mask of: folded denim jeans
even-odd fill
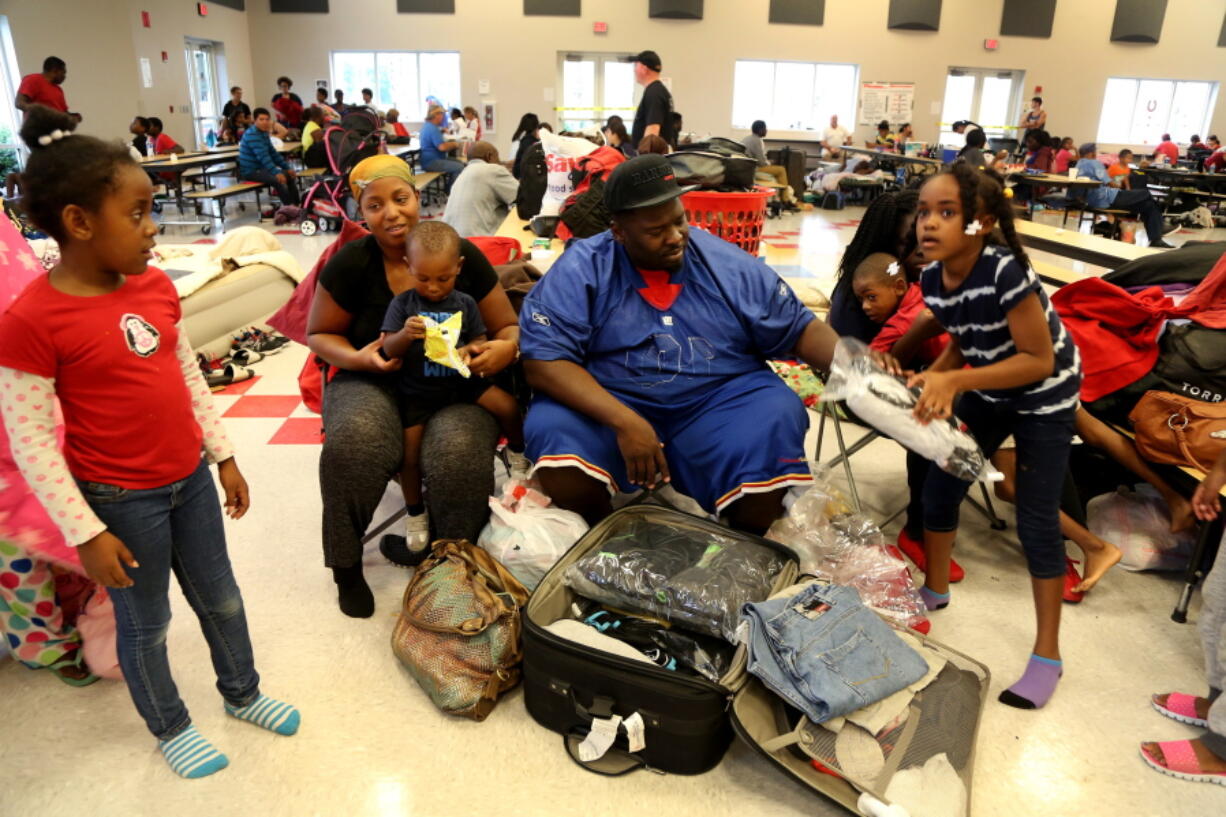
[[[927,662],[913,649],[903,642],[877,614],[862,604],[858,592],[852,587],[812,585],[791,598],[745,604],[741,611],[748,626],[748,671],[817,723],[858,710],[913,684],[928,672]]]

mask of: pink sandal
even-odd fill
[[[1147,765],[1159,772],[1185,781],[1213,783],[1226,786],[1226,773],[1206,773],[1200,765],[1190,740],[1160,742],[1156,745],[1162,750],[1164,762],[1160,762],[1150,754],[1142,743],[1141,755]]]
[[[1208,724],[1206,720],[1197,716],[1195,705],[1196,696],[1176,692],[1168,694],[1165,705],[1159,703],[1160,695],[1151,696],[1151,703],[1158,712],[1176,721],[1201,728],[1207,728]]]

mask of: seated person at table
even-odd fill
[[[458,141],[446,139],[443,132],[446,111],[440,106],[433,106],[428,111],[427,116],[419,135],[421,146],[421,160],[424,170],[431,172],[440,172],[446,174],[445,187],[448,194],[456,179],[465,168],[465,164],[446,156],[447,152],[457,149]]]
[[[240,179],[266,183],[275,190],[283,205],[298,205],[299,193],[294,172],[286,160],[273,146],[269,134],[272,129],[273,121],[269,111],[263,107],[254,110],[255,126],[248,129],[240,144],[238,162]]]
[[[305,117],[305,125],[302,132],[301,145],[304,165],[309,168],[325,167],[327,163],[326,147],[324,143],[324,114],[320,106],[312,105],[307,111]]]
[[[159,117],[148,117],[147,138],[152,147],[150,152],[154,155],[182,154],[186,150],[169,136],[163,132],[163,124]]]
[[[1066,174],[1070,164],[1075,164],[1077,157],[1075,144],[1072,137],[1065,137],[1059,140],[1053,137],[1052,142],[1053,155],[1052,172],[1059,174]]]
[[[479,141],[472,144],[468,165],[454,185],[446,205],[443,221],[452,226],[462,237],[494,235],[514,204],[519,193],[519,183],[500,161],[497,149],[489,142]]]
[[[757,162],[756,174],[763,176],[781,186],[780,190],[781,198],[788,210],[798,210],[794,193],[789,184],[786,169],[779,165],[771,164],[767,158],[763,140],[767,133],[766,123],[762,120],[755,120],[751,126],[751,134],[745,137],[742,141],[748,155]]]
[[[340,115],[328,102],[328,93],[326,88],[322,87],[318,87],[316,91],[316,100],[314,104],[320,109],[323,114],[325,127],[332,124],[339,124],[340,120]]]
[[[1169,133],[1163,133],[1160,142],[1156,147],[1152,157],[1156,162],[1162,163],[1168,163],[1173,166],[1178,163],[1179,155],[1179,149],[1177,144],[1172,141]],[[1165,156],[1165,162],[1161,158]]]
[[[1222,172],[1226,171],[1226,149],[1224,149],[1216,135],[1210,135],[1207,139],[1207,147],[1211,149],[1212,153],[1205,159],[1204,168],[1205,172]]]
[[[247,130],[252,124],[252,116],[247,112],[240,110],[234,113],[230,118],[225,118],[220,141],[224,144],[238,144]]]
[[[1080,198],[1084,195],[1085,200],[1090,207],[1101,209],[1113,208],[1127,210],[1138,216],[1144,221],[1150,247],[1169,248],[1173,246],[1162,240],[1164,225],[1162,211],[1148,190],[1120,190],[1110,186],[1110,178],[1104,165],[1097,158],[1097,148],[1095,143],[1085,143],[1079,147],[1080,158],[1076,166],[1081,177],[1093,179],[1101,183],[1100,187],[1088,190],[1070,189],[1069,198]]]
[[[638,155],[650,154],[666,155],[672,152],[671,147],[665,139],[656,134],[650,134],[642,138],[637,148]]]
[[[992,165],[994,157],[990,159],[983,154],[983,149],[986,144],[986,136],[981,129],[977,128],[966,133],[966,143],[957,155],[959,159],[965,161],[975,168],[982,168]]]
[[[133,148],[139,152],[141,156],[148,156],[149,140],[147,136],[149,127],[149,121],[146,117],[136,116],[130,125],[129,130],[133,137],[130,143]]]
[[[1050,145],[1051,137],[1045,130],[1032,130],[1026,135],[1024,144],[1027,150],[1025,161],[1027,169],[1050,172],[1053,160],[1053,151]]]
[[[1131,172],[1130,163],[1133,157],[1132,151],[1128,149],[1120,149],[1118,156],[1118,161],[1107,169],[1111,186],[1124,190],[1131,190],[1130,176]]]
[[[283,76],[276,81],[280,92],[273,96],[270,105],[276,113],[276,120],[289,129],[297,130],[301,127],[304,108],[301,98],[290,90],[294,84],[289,77]]]
[[[339,116],[343,117],[349,111],[349,106],[344,103],[344,92],[340,89],[336,89],[334,92],[334,101],[332,106]]]
[[[801,400],[765,365],[768,359],[790,356],[826,371],[837,338],[769,267],[724,240],[688,226],[673,169],[664,156],[641,155],[614,168],[605,185],[605,204],[611,215],[611,230],[573,243],[526,298],[519,317],[525,373],[536,394],[525,423],[527,451],[543,487],[558,507],[578,512],[592,524],[610,513],[614,493],[671,484],[709,511],[725,514],[733,527],[762,533],[781,513],[786,488],[811,482],[803,446],[809,418]]]
[[[877,124],[877,133],[875,139],[871,141],[866,141],[866,147],[872,148],[874,147],[891,149],[895,147],[896,143],[896,138],[895,134],[891,132],[888,120],[883,120]]]
[[[486,342],[486,329],[475,298],[454,288],[463,267],[459,234],[442,222],[422,222],[409,234],[406,257],[412,287],[393,297],[381,327],[382,349],[389,360],[403,361],[395,377],[400,418],[404,432],[404,451],[400,482],[407,512],[406,538],[409,551],[420,551],[428,545],[429,530],[422,494],[421,450],[426,421],[441,409],[459,403],[475,403],[496,418],[508,442],[512,479],[526,479],[530,463],[524,458],[523,424],[519,406],[513,396],[477,374],[468,376],[455,369],[426,358],[426,316],[441,324],[462,316],[457,341],[457,352],[466,365],[476,347]]]
[[[399,110],[392,108],[387,111],[384,124],[382,129],[388,137],[388,143],[393,144],[406,144],[411,142],[411,135],[407,128],[399,119]]]
[[[898,132],[895,138],[895,143],[897,148],[901,153],[905,148],[906,141],[914,141],[914,134],[910,123],[903,123],[899,128]]]

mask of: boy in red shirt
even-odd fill
[[[180,154],[185,152],[184,148],[163,132],[163,122],[157,117],[149,117],[147,136],[152,146],[153,155]]]
[[[1171,139],[1170,134],[1164,133],[1160,143],[1155,149],[1154,156],[1155,160],[1159,155],[1165,155],[1172,166],[1177,164],[1179,156],[1179,148]]]

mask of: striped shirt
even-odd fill
[[[1032,292],[1037,294],[1050,329],[1055,359],[1052,373],[1040,382],[1010,389],[979,390],[979,394],[989,402],[1007,404],[1020,414],[1049,414],[1077,407],[1082,368],[1077,349],[1034,273],[1023,267],[1007,249],[987,245],[970,273],[957,289],[947,292],[943,290],[941,262],[932,262],[922,272],[920,284],[925,303],[944,327],[957,341],[968,364],[973,367],[980,367],[1001,361],[1017,353],[1006,316]]]

